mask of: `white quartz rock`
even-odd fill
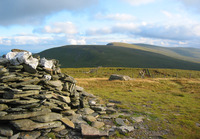
[[[54,65],[53,60],[48,60],[44,58],[41,58],[40,61],[40,65],[46,68],[48,68],[52,69]]]

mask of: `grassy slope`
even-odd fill
[[[79,67],[95,67],[99,66],[108,67],[123,67],[156,68],[168,68],[185,69],[200,70],[200,64],[192,63],[190,62],[177,59],[160,54],[145,50],[140,50],[144,48],[140,47],[141,46],[136,46],[137,48],[131,46],[127,46],[119,47],[121,46],[103,45],[73,45],[75,46],[70,45],[69,46],[65,46],[46,50],[38,54],[42,57],[53,58],[54,58],[59,60],[62,66],[63,67],[67,68],[72,67],[78,68]]]
[[[84,87],[87,92],[94,94],[102,98],[104,101],[113,100],[121,101],[123,103],[118,105],[119,107],[129,109],[134,115],[132,116],[144,116],[152,121],[144,120],[146,126],[147,124],[151,131],[169,130],[171,132],[163,138],[178,138],[193,139],[200,138],[200,128],[195,124],[200,122],[200,112],[199,114],[200,106],[200,97],[199,93],[200,87],[200,71],[195,71],[164,69],[149,69],[151,73],[155,74],[157,78],[146,78],[144,79],[136,78],[132,81],[108,81],[109,76],[114,73],[127,75],[131,76],[134,72],[134,77],[136,77],[141,69],[137,69],[125,68],[118,67],[114,68],[109,67],[107,68],[100,68],[97,73],[85,73],[93,68],[68,68],[62,69],[62,72],[66,73],[76,78],[78,85]],[[141,138],[145,138],[144,135],[137,135],[132,137]],[[193,74],[191,79],[188,78],[189,73]],[[176,74],[177,72],[180,78],[176,78]],[[171,77],[169,78],[163,78],[163,75],[168,75],[164,77]]]
[[[83,78],[81,79],[77,79],[79,85],[85,88],[88,92],[96,95],[101,97],[104,101],[113,100],[121,101],[123,103],[117,106],[128,109],[139,116],[142,115],[152,120],[150,122],[146,121],[145,124],[153,131],[168,130],[171,132],[165,138],[177,138],[194,139],[200,138],[200,128],[195,124],[200,122],[200,115],[199,111],[200,107],[200,98],[199,94],[200,84],[200,79],[138,79],[131,81],[108,81],[108,78],[104,78],[100,79],[96,78],[91,79],[87,78]],[[141,138],[145,138],[139,135],[135,137]]]
[[[112,45],[117,46],[121,46],[125,47],[134,48],[141,50],[143,50],[147,51],[161,54],[171,57],[183,60],[196,62],[199,63],[200,63],[200,49],[195,48],[191,48],[175,47],[163,47],[151,45],[145,44],[133,44],[121,43],[115,42],[113,43],[109,43]]]

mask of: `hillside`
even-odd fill
[[[200,64],[187,61],[185,61],[177,59],[161,54],[155,53],[150,51],[138,49],[143,47],[137,46],[138,48],[127,47],[110,45],[66,45],[68,46],[64,46],[50,49],[44,51],[38,54],[42,57],[50,58],[54,58],[59,60],[62,68],[67,68],[90,67],[95,67],[99,66],[108,67],[122,67],[145,68],[164,68],[181,69],[200,70]]]
[[[129,44],[125,43],[113,42],[114,43],[110,43],[107,45],[121,46],[131,48],[133,48],[146,51],[152,52],[165,55],[170,57],[179,59],[192,62],[200,63],[200,49],[195,48],[179,47],[164,47],[152,45],[146,44],[140,44],[142,43],[136,44]]]

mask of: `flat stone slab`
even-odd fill
[[[46,122],[50,122],[54,121],[59,120],[62,118],[62,115],[57,113],[48,113],[48,114],[40,116],[38,116],[31,118],[33,120],[39,122],[44,122],[42,123]]]
[[[103,127],[105,125],[104,122],[103,122],[96,121],[92,123],[92,127],[99,128]]]
[[[8,137],[12,136],[13,135],[13,131],[9,126],[5,125],[0,125],[0,135],[2,135]]]
[[[73,122],[71,121],[66,117],[61,119],[60,119],[64,124],[73,129],[75,128],[75,126]]]
[[[17,120],[9,122],[18,130],[27,131],[31,131],[35,129],[42,129],[55,128],[59,127],[63,124],[61,122],[57,121],[52,122],[42,123],[33,122],[32,120],[28,119],[20,119],[22,120]]]
[[[98,129],[85,124],[81,124],[81,132],[84,137],[97,137],[108,136],[108,132],[106,131],[102,131]]]
[[[123,119],[119,118],[116,118],[115,121],[118,125],[123,126],[127,125],[125,124]]]
[[[0,111],[7,109],[8,109],[8,106],[5,104],[0,104]]]
[[[20,139],[37,139],[41,134],[41,132],[39,131],[34,131],[30,132],[21,132],[19,136]]]
[[[109,79],[110,81],[115,80],[120,80],[125,81],[132,80],[129,76],[123,75],[112,74]]]
[[[43,87],[42,86],[38,85],[23,85],[22,90],[39,90]]]
[[[44,109],[40,110],[42,111],[30,112],[19,113],[15,114],[16,113],[12,114],[8,114],[4,116],[0,117],[0,120],[13,120],[27,118],[33,117],[37,116],[44,115],[51,112],[51,110],[46,108]]]
[[[122,134],[125,134],[130,132],[134,130],[134,127],[132,126],[121,126],[116,129]]]
[[[37,90],[32,90],[30,91],[24,91],[22,94],[22,92],[19,94],[17,94],[13,92],[7,92],[3,94],[3,98],[7,99],[11,99],[16,98],[25,97],[34,95],[38,95],[39,93],[39,91]]]

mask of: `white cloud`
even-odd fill
[[[86,40],[84,39],[74,39],[70,38],[72,39],[68,39],[66,40],[70,43],[68,44],[75,45],[85,45],[86,44]]]
[[[186,8],[188,8],[198,12],[200,12],[200,1],[198,0],[176,0],[182,2]]]
[[[72,34],[76,34],[78,32],[76,26],[71,22],[55,22],[57,23],[52,23],[54,24],[46,26],[42,29],[38,29],[42,32],[45,33],[57,33],[55,34],[59,33]]]
[[[1,37],[0,40],[0,44],[3,45],[26,45],[37,44],[41,44],[39,43],[43,44],[51,40],[53,40],[53,38],[51,37],[46,37],[32,36],[34,35],[28,36],[26,36],[22,35],[24,36],[19,36],[5,37]]]
[[[131,21],[136,19],[137,18],[129,14],[120,14],[122,13],[110,14],[104,15],[100,13],[99,13],[95,15],[95,19],[99,19],[110,20],[125,21]]]
[[[104,35],[113,34],[120,33],[124,34],[122,33],[138,32],[139,30],[138,25],[133,23],[117,23],[114,25],[109,27],[95,28],[91,28],[86,31],[86,34],[89,35]]]
[[[129,3],[134,6],[137,6],[145,4],[151,3],[157,0],[122,0]]]
[[[48,1],[50,0],[0,0],[0,25],[6,26],[16,24],[33,24],[40,23],[47,16],[57,12],[65,10],[74,11],[80,11],[83,9],[88,8],[92,5],[93,5],[97,4],[99,0],[75,0],[77,1],[69,0],[60,0],[58,1],[54,0]]]

